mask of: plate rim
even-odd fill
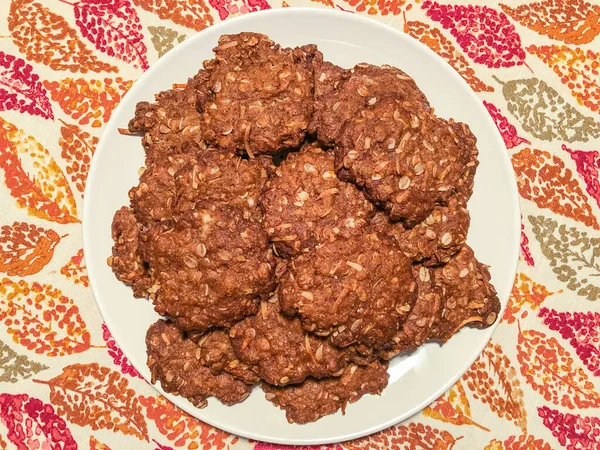
[[[140,82],[157,72],[187,46],[193,46],[195,41],[200,39],[207,30],[217,31],[224,27],[230,27],[232,23],[240,24],[252,21],[257,15],[268,16],[286,15],[303,13],[333,16],[359,24],[367,24],[395,34],[398,39],[408,39],[420,48],[421,52],[429,53],[437,62],[447,66],[447,74],[468,87],[468,95],[479,104],[481,111],[486,111],[482,100],[451,65],[427,46],[401,30],[378,20],[349,12],[311,7],[292,7],[257,11],[219,22],[194,34],[172,49],[168,58],[162,57],[155,61],[135,82],[113,111],[110,120],[105,125],[90,164],[83,198],[81,226],[84,256],[93,238],[87,230],[90,222],[89,215],[92,207],[89,193],[94,183],[87,183],[94,178],[98,169],[98,160],[96,156],[105,146],[109,129],[114,127],[112,121],[124,107],[128,96],[133,96],[143,86]],[[197,419],[223,431],[252,440],[287,445],[323,445],[344,442],[369,435],[411,419],[454,385],[473,364],[490,341],[502,318],[508,299],[502,302],[498,320],[487,330],[489,337],[484,340],[473,357],[465,360],[465,369],[451,377],[439,388],[420,403],[403,414],[396,414],[393,418],[373,426],[339,436],[323,439],[307,437],[290,439],[274,437],[252,432],[241,432],[228,424],[206,418],[199,419],[195,412],[200,411],[182,398],[165,392],[159,384],[152,384],[143,376],[144,381],[174,405]],[[516,176],[507,150],[501,157],[511,183],[507,187],[510,193],[510,203],[515,206],[516,213],[511,226],[520,231],[521,226],[520,199],[518,193]],[[96,304],[104,322],[110,331],[110,315],[106,310],[101,298],[98,282],[94,274],[96,263],[86,260],[86,264],[90,285]],[[497,145],[506,149],[505,143],[490,115],[486,112],[485,119]],[[513,287],[520,256],[520,241],[516,238],[512,261],[508,272],[513,274]],[[116,343],[127,358],[124,347],[115,333],[111,332]]]

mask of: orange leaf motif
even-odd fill
[[[508,357],[504,353],[501,346],[490,342],[476,361],[465,374],[462,379],[473,393],[474,397],[489,405],[490,409],[500,417],[504,417],[518,426],[525,432],[527,425],[527,415],[523,400],[523,393],[516,371]]]
[[[149,419],[155,422],[156,426],[160,433],[167,437],[176,447],[184,447],[190,450],[195,450],[199,448],[223,449],[228,446],[226,440],[231,437],[229,434],[214,428],[190,416],[182,411],[163,397],[150,397],[140,396],[139,400],[141,404],[145,409],[145,416]]]
[[[159,18],[171,20],[175,23],[179,25],[199,31],[203,30],[214,23],[214,20],[210,13],[210,9],[204,0],[133,0],[134,3],[145,10],[156,14]]]
[[[111,113],[131,86],[133,81],[125,81],[119,77],[114,80],[110,79],[98,80],[75,79],[69,78],[65,79],[60,82],[55,81],[51,82],[44,81],[44,86],[50,91],[52,100],[57,101],[65,113],[69,115],[81,125],[91,124],[92,127],[100,127],[110,119]]]
[[[511,295],[504,313],[503,320],[509,324],[514,323],[520,311],[521,311],[520,319],[527,317],[529,311],[522,309],[526,304],[533,310],[538,310],[547,297],[555,293],[549,291],[542,285],[535,282],[524,273],[520,273],[516,276]]]
[[[426,23],[417,21],[405,21],[404,32],[417,39],[430,48],[447,61],[463,78],[471,87],[475,92],[493,92],[494,88],[487,85],[476,76],[474,71],[470,66],[464,55],[457,51],[451,41],[443,35],[440,30],[431,26]]]
[[[110,450],[112,449],[105,444],[99,441],[92,436],[90,436],[89,444],[90,446],[90,450]]]
[[[522,435],[517,438],[516,436],[512,436],[503,442],[494,439],[483,450],[552,450],[549,444],[548,444],[541,439],[537,439],[533,436],[529,435],[529,436]]]
[[[553,39],[562,41],[568,44],[586,44],[592,41],[600,32],[600,6],[591,4],[583,0],[543,0],[543,1],[526,4],[513,8],[506,5],[500,5],[505,13],[526,27],[542,35],[546,35]]]
[[[126,435],[132,435],[141,440],[149,440],[147,427],[141,406],[134,390],[128,387],[128,381],[117,372],[105,367],[100,366],[96,363],[89,364],[75,364],[64,367],[62,374],[48,381],[34,380],[38,383],[48,385],[50,389],[50,402],[56,406],[58,415],[79,426],[90,426],[92,430],[106,429],[120,432]]]
[[[455,438],[447,431],[437,429],[421,423],[412,422],[407,425],[402,425],[394,426],[373,435],[344,443],[345,450],[369,450],[392,449],[407,449],[415,450],[419,449],[428,450],[450,450],[461,437]]]
[[[459,380],[452,388],[423,411],[424,415],[438,420],[456,425],[474,425],[485,431],[491,431],[472,420],[470,405],[462,384]]]
[[[90,335],[76,305],[72,300],[64,296],[61,291],[48,285],[35,282],[30,284],[23,280],[15,282],[5,278],[0,282],[0,320],[4,325],[7,332],[12,336],[14,341],[39,354],[44,354],[48,356],[61,356],[84,352],[90,348]]]
[[[90,165],[91,159],[99,140],[96,136],[92,136],[88,132],[81,130],[78,126],[74,125],[68,124],[61,120],[63,124],[61,128],[61,136],[59,139],[59,144],[62,150],[61,155],[63,159],[67,162],[66,172],[79,192],[84,193],[86,181]]]
[[[525,377],[528,384],[545,398],[545,400],[570,409],[583,408],[596,408],[600,406],[600,395],[594,391],[594,385],[589,380],[583,369],[575,364],[568,351],[562,347],[558,341],[552,337],[548,338],[544,333],[533,330],[519,331],[517,350],[517,358],[521,366],[521,374]]]
[[[406,2],[406,0],[343,0],[351,6],[354,7],[357,12],[366,12],[371,15],[379,14],[385,16],[389,14],[398,15],[402,12],[401,8]]]
[[[72,192],[62,171],[47,150],[32,137],[27,135],[10,123],[3,121],[0,117],[0,167],[4,170],[6,182],[12,196],[16,198],[18,206],[28,209],[29,214],[44,219],[60,223],[78,223],[76,206]]]
[[[89,285],[89,277],[88,279],[84,258],[84,254],[81,248],[77,253],[77,254],[70,258],[69,262],[60,269],[60,273],[70,279],[76,284],[81,284],[86,287],[90,286]]]
[[[539,208],[547,208],[556,213],[573,219],[598,229],[600,228],[596,218],[576,178],[574,178],[571,170],[566,167],[562,159],[545,151],[525,148],[512,156],[512,163],[517,176],[518,188],[521,196],[536,203]]]
[[[528,52],[538,57],[556,73],[560,78],[562,83],[570,89],[573,96],[577,99],[578,103],[585,106],[595,112],[600,111],[600,86],[598,83],[600,72],[598,68],[600,64],[600,54],[589,50],[583,50],[579,48],[572,49],[565,45],[559,46],[554,45],[550,46],[537,46],[533,45],[527,48]]]
[[[78,38],[75,30],[71,28],[65,19],[39,3],[28,0],[12,0],[8,21],[8,26],[16,45],[22,53],[26,54],[28,60],[47,65],[54,70],[68,70],[72,72],[86,73],[90,71],[98,72],[102,71],[117,72],[117,68],[109,64],[100,61],[84,43]]]
[[[60,241],[60,236],[54,231],[23,222],[15,222],[12,226],[4,225],[0,231],[0,272],[3,272],[10,276],[22,276],[31,275],[37,273],[50,262],[53,256],[55,247]]]

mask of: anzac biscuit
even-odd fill
[[[245,316],[256,312],[259,300],[274,290],[274,276],[275,263],[266,234],[258,223],[245,219],[240,209],[225,204],[212,203],[198,206],[180,219],[175,228],[157,224],[153,225],[141,235],[142,256],[148,263],[157,287],[154,303],[158,313],[169,316],[181,329],[203,331],[213,327],[228,327]]]
[[[376,224],[378,231],[383,235],[393,238],[402,252],[414,262],[419,262],[426,266],[436,266],[448,262],[451,257],[462,248],[466,241],[470,220],[470,216],[462,196],[456,195],[450,198],[447,205],[437,205],[425,219],[410,229],[406,229],[401,222],[391,221],[386,213],[379,212],[372,222]]]
[[[348,366],[341,377],[317,380],[310,378],[299,385],[294,385],[283,387],[277,387],[261,382],[261,387],[266,393],[265,398],[285,411],[288,422],[302,424],[316,421],[323,416],[332,414],[341,409],[344,413],[347,404],[355,402],[367,394],[379,395],[387,385],[389,377],[387,371],[388,363],[374,362],[366,366]]]
[[[339,236],[346,237],[361,231],[374,211],[374,207],[354,185],[339,181],[334,170],[334,157],[332,153],[321,150],[317,145],[308,144],[299,153],[291,153],[285,161],[276,169],[275,174],[268,182],[260,201],[264,212],[263,225],[275,246],[278,255],[288,257],[307,252],[322,243],[332,241]]]
[[[439,314],[436,318],[430,333],[430,338],[444,342],[465,325],[478,328],[486,328],[490,326],[497,320],[501,306],[495,290],[490,281],[491,277],[487,266],[477,261],[471,248],[465,245],[445,266],[433,270],[435,282],[442,290],[442,307]]]
[[[298,313],[305,329],[323,336],[331,335],[331,343],[341,347],[357,344],[375,348],[383,348],[390,343],[410,310],[416,295],[416,283],[413,278],[410,261],[388,241],[379,239],[376,233],[366,233],[326,243],[308,254],[299,256],[288,265],[288,270],[282,277],[278,292],[283,313],[292,316]]]
[[[291,319],[282,315],[276,297],[269,301],[262,301],[258,314],[247,318],[233,326],[230,331],[230,337],[234,352],[239,360],[251,367],[267,382],[273,385],[283,385],[300,383],[309,376],[320,378],[341,374],[347,363],[347,357],[345,353],[325,340],[306,332],[297,318]]]
[[[299,147],[304,139],[313,108],[313,71],[311,61],[317,51],[315,46],[291,49],[282,48],[263,35],[255,33],[241,33],[236,35],[225,35],[220,38],[218,46],[214,49],[216,58],[204,64],[210,78],[208,84],[211,95],[203,110],[205,137],[208,142],[226,151],[246,153],[250,156],[275,153],[282,149]]]
[[[153,283],[148,273],[148,269],[139,252],[141,227],[137,221],[131,209],[127,207],[122,207],[115,214],[112,224],[112,238],[115,243],[112,249],[112,256],[108,258],[108,263],[111,267],[117,278],[131,286],[136,297],[144,297],[148,295],[148,290]]]
[[[151,382],[160,381],[164,391],[187,398],[195,406],[203,409],[207,404],[207,398],[214,396],[224,404],[230,405],[241,402],[250,394],[252,387],[241,381],[237,380],[227,373],[215,375],[199,361],[200,349],[191,339],[185,339],[182,332],[174,325],[160,319],[149,328],[146,335],[147,363],[151,373]]]
[[[322,80],[316,87],[317,94],[315,101],[315,110],[310,125],[310,131],[316,134],[319,141],[326,145],[333,145],[339,142],[344,128],[349,121],[361,117],[361,113],[369,108],[378,101],[391,96],[407,108],[416,110],[420,109],[429,110],[429,105],[424,95],[418,88],[414,81],[405,73],[399,69],[389,66],[375,66],[368,64],[360,64],[349,70],[340,69],[330,64],[324,63],[321,68],[316,66],[315,80]]]
[[[477,155],[476,140],[466,125],[439,119],[423,108],[414,111],[396,99],[386,98],[380,100],[375,98],[374,103],[347,122],[335,146],[336,168],[339,179],[353,182],[363,189],[370,199],[387,210],[392,220],[401,220],[410,228],[425,219],[437,204],[445,204],[455,192],[469,190]]]

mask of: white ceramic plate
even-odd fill
[[[520,218],[515,179],[505,147],[495,126],[481,102],[462,79],[448,64],[422,44],[396,30],[369,19],[347,13],[313,9],[287,8],[243,16],[214,26],[185,41],[154,64],[130,90],[114,113],[97,147],[88,179],[85,195],[83,227],[85,257],[92,288],[101,313],[116,341],[132,364],[148,380],[144,339],[146,330],[158,317],[149,302],[134,298],[130,289],[115,278],[106,262],[112,247],[110,230],[112,218],[117,209],[128,203],[127,191],[138,182],[138,169],[145,163],[140,138],[121,136],[116,128],[125,127],[139,101],[153,99],[153,94],[170,87],[172,83],[184,82],[199,69],[203,60],[212,57],[212,49],[222,34],[250,31],[262,32],[286,47],[315,43],[327,59],[346,68],[362,62],[396,65],[414,78],[440,116],[466,122],[478,139],[480,165],[476,176],[474,193],[469,203],[472,219],[468,241],[481,261],[491,266],[492,281],[504,306],[511,290],[519,252]],[[367,435],[397,423],[420,411],[450,387],[469,368],[495,331],[493,327],[483,331],[464,329],[443,346],[428,343],[410,356],[391,362],[389,385],[381,396],[367,396],[348,407],[345,415],[338,413],[306,425],[289,425],[283,412],[265,400],[261,391],[257,388],[245,402],[228,408],[212,398],[206,409],[197,409],[181,397],[165,395],[185,411],[210,424],[235,434],[254,439],[287,444],[310,444],[335,442]]]

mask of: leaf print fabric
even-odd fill
[[[75,222],[79,222],[76,205],[71,189],[61,169],[48,151],[31,136],[26,135],[24,131],[17,128],[11,123],[4,121],[0,117],[0,167],[4,172],[6,185],[15,199],[19,207],[26,208],[30,215],[63,224]]]
[[[0,0],[0,305],[0,449],[34,450],[390,450],[521,450],[600,449],[600,93],[600,2],[591,0]],[[82,214],[86,182],[96,150],[112,113],[138,78],[169,51],[213,25],[264,9],[314,7],[361,15],[390,25],[439,55],[474,91],[495,125],[514,168],[521,209],[520,257],[512,291],[491,341],[466,373],[411,419],[357,440],[323,445],[290,446],[249,440],[225,432],[184,413],[149,386],[114,339],[121,336],[103,323],[92,293],[82,243]],[[462,105],[450,105],[456,119]],[[479,144],[481,156],[488,150]]]
[[[421,7],[427,10],[427,16],[449,30],[465,53],[476,62],[491,68],[508,67],[525,64],[525,53],[521,46],[521,39],[513,25],[504,14],[486,6],[447,5],[426,0]]]
[[[89,71],[98,72],[117,72],[117,68],[98,59],[94,54],[77,35],[75,31],[62,16],[53,12],[42,4],[28,0],[12,0],[8,20],[9,29],[19,50],[26,55],[29,61],[44,64],[55,70],[85,73]]]

